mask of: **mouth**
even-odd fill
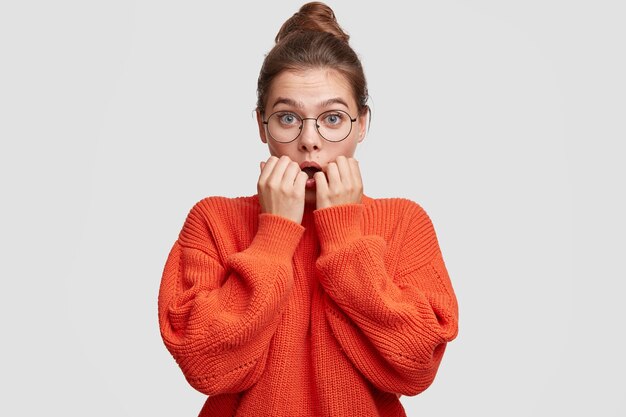
[[[312,161],[305,161],[300,164],[300,166],[301,170],[307,174],[309,179],[309,180],[313,179],[314,174],[319,171],[323,171],[321,166],[316,162]]]
[[[309,167],[302,168],[303,173],[304,172],[308,175],[309,179],[313,179],[314,178],[314,174],[320,171],[321,171],[321,169],[313,166],[309,166]]]
[[[306,182],[306,188],[312,190],[316,189],[316,181],[313,176],[318,172],[324,172],[321,166],[317,163],[313,161],[305,161],[300,164],[301,171],[307,174],[308,178]]]

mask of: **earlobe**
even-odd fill
[[[257,123],[258,125],[260,138],[263,143],[267,143],[266,132],[265,126],[263,122],[263,118],[261,112],[258,110],[256,110]]]

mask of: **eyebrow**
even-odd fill
[[[274,103],[272,109],[276,107],[279,104],[284,104],[301,109],[305,108],[303,102],[297,102],[293,99],[282,97],[278,97]],[[328,107],[334,104],[339,104],[345,106],[348,110],[349,108],[348,104],[343,99],[339,97],[335,97],[327,100],[320,103],[319,107]]]

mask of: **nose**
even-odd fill
[[[299,143],[298,146],[300,150],[309,152],[313,150],[317,150],[321,148],[321,144],[323,143],[323,139],[320,135],[318,131],[316,126],[317,120],[313,118],[304,118],[302,121],[302,130],[298,139]]]

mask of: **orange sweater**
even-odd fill
[[[416,395],[432,384],[447,343],[457,335],[458,307],[430,217],[419,205],[407,199],[373,199],[363,195],[363,202],[305,211],[301,225],[277,215],[261,213],[257,195],[237,198],[207,197],[193,206],[165,264],[158,299],[160,331],[165,344],[189,382],[196,389],[209,396],[199,416],[360,416],[405,416],[398,394]]]

